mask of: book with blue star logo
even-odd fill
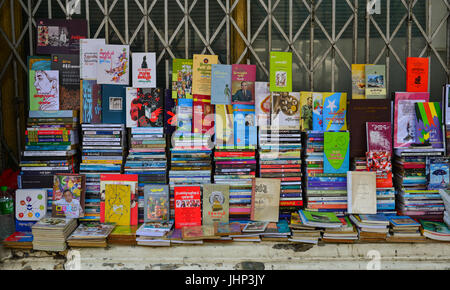
[[[323,131],[343,131],[347,130],[346,116],[347,108],[347,93],[323,93]]]

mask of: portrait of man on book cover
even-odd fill
[[[251,102],[253,101],[253,97],[252,92],[251,92],[249,83],[246,81],[242,81],[241,84],[240,89],[235,92],[232,99],[233,102]]]

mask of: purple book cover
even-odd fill
[[[171,135],[175,130],[177,125],[176,114],[176,102],[177,100],[172,98],[172,91],[166,88],[165,93],[165,101],[164,108],[165,106],[164,115],[164,130],[166,135]]]
[[[96,84],[98,83],[94,80],[81,80],[81,88],[82,92],[80,105],[81,117],[81,123],[88,124],[98,124],[102,123],[102,107],[101,100],[102,102],[101,85]]]
[[[82,19],[74,19],[70,20],[62,19],[37,19],[37,35],[36,54],[79,54],[80,43],[80,39],[84,39],[87,38],[87,21]]]
[[[392,152],[392,137],[391,124],[388,122],[366,122],[367,147],[367,151],[377,151]]]

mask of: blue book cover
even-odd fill
[[[120,85],[102,85],[102,122],[108,124],[126,124],[126,116],[125,112],[126,104],[126,86]]]
[[[176,116],[177,120],[177,128],[176,133],[191,133],[192,129],[193,106],[193,100],[191,99],[178,99],[178,103],[176,111],[177,112]]]
[[[429,180],[428,189],[447,189],[449,185],[449,172],[450,168],[449,167],[448,160],[441,158],[429,158],[427,172]]]
[[[232,85],[231,87],[232,79],[232,65],[212,64],[211,67],[211,104],[221,104],[226,105],[231,104],[231,91]]]
[[[390,221],[393,226],[419,226],[421,225],[411,218],[407,216],[387,216],[388,220]]]
[[[343,131],[347,130],[346,118],[347,104],[347,97],[346,93],[323,93],[323,131]]]
[[[234,104],[233,107],[234,131],[234,140],[235,146],[252,146],[257,144],[257,132],[255,124],[255,105],[250,105]]]

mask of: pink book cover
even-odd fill
[[[367,151],[383,151],[392,152],[392,139],[391,122],[367,122],[366,125],[367,147]]]
[[[408,147],[415,142],[415,124],[416,120],[415,107],[415,103],[420,102],[429,102],[429,93],[427,92],[418,93],[404,92],[396,92],[395,95],[394,120],[394,148]]]
[[[255,102],[255,92],[256,70],[256,65],[236,64],[232,64],[232,104],[246,104],[253,105]]]

